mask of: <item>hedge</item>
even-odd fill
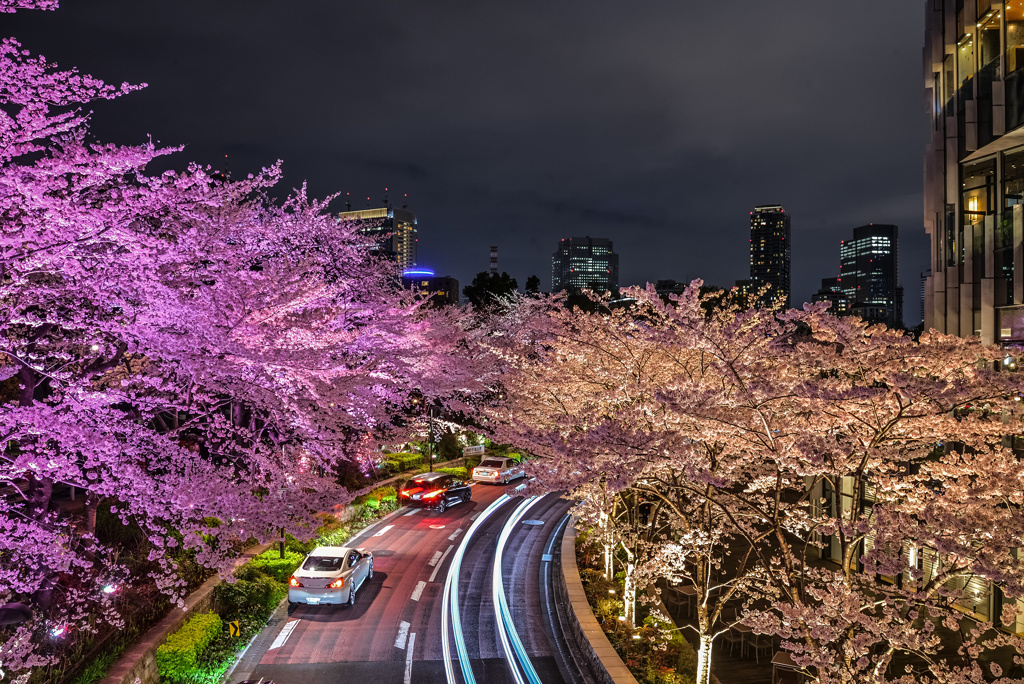
[[[280,556],[279,548],[276,545],[247,562],[247,566],[258,572],[269,576],[280,582],[286,583],[305,558],[304,554],[286,549],[283,560]]]
[[[389,454],[386,461],[392,469],[398,472],[403,472],[419,466],[424,463],[424,458],[422,454],[401,453],[399,454]]]
[[[182,681],[192,673],[199,657],[211,641],[221,633],[223,626],[220,616],[214,613],[196,614],[180,629],[169,636],[166,642],[157,648],[156,659],[159,671],[162,677],[175,681]]]
[[[468,469],[464,467],[454,467],[452,468],[436,468],[434,472],[438,472],[448,474],[464,480],[468,478]]]
[[[375,489],[368,493],[356,498],[353,502],[353,505],[360,506],[364,506],[375,509],[379,508],[380,505],[395,504],[397,501],[397,492],[394,486],[383,486]]]

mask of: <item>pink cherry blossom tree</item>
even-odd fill
[[[599,479],[615,491],[634,490],[662,503],[673,531],[649,549],[638,583],[659,577],[691,585],[696,592],[700,682],[708,681],[713,640],[737,620],[785,639],[797,662],[822,681],[885,681],[897,654],[921,681],[969,681],[984,647],[1020,648],[1011,636],[965,641],[969,664],[963,667],[933,634],[936,623],[956,618],[957,583],[973,575],[1000,582],[1007,596],[1021,596],[1019,574],[1021,459],[1003,447],[1004,435],[1019,430],[1018,377],[989,370],[999,353],[971,341],[931,334],[916,342],[899,334],[823,314],[819,307],[780,316],[701,298],[696,284],[667,306],[653,292],[631,291],[637,303],[629,310],[588,314],[534,304],[533,315],[517,314],[527,323],[507,334],[514,372],[506,376],[513,402],[499,418],[514,438],[548,459],[535,466],[542,487],[592,488]],[[910,547],[944,558],[941,573],[927,574],[906,564]],[[821,505],[825,486],[835,492],[858,491],[844,507]],[[820,559],[824,534],[841,552],[837,568]],[[744,598],[743,610],[734,618],[726,604]],[[880,583],[875,576],[902,576],[908,582]]]
[[[124,147],[87,142],[84,103],[129,93],[135,86],[114,87],[30,55],[12,38],[0,46],[0,374],[8,402],[0,405],[0,601],[29,600],[35,609],[33,620],[0,634],[0,663],[11,672],[47,663],[45,626],[118,624],[116,602],[98,589],[104,583],[153,583],[179,601],[183,588],[172,555],[182,546],[208,567],[222,570],[230,564],[236,545],[248,539],[267,540],[283,531],[308,538],[316,512],[329,510],[351,497],[334,480],[334,468],[372,448],[374,437],[400,431],[410,391],[462,410],[485,385],[489,359],[461,363],[455,352],[468,347],[461,321],[454,313],[425,310],[398,288],[394,264],[368,256],[354,226],[339,223],[301,188],[280,203],[267,195],[280,176],[277,165],[238,181],[193,164],[183,172],[146,173],[150,161],[177,150],[144,145]],[[151,577],[131,577],[95,536],[96,511],[101,505],[147,532],[161,570]],[[54,8],[55,2],[20,0],[0,4],[0,11]],[[86,499],[84,515],[60,505],[76,490]]]

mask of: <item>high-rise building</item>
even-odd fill
[[[925,283],[924,328],[961,336],[979,336],[984,343],[1024,342],[1024,142],[1024,4],[1017,2],[995,3],[984,0],[925,2],[924,72],[926,96],[931,115],[930,138],[926,146],[924,184],[924,225],[931,242],[930,274]]]
[[[825,302],[830,302],[829,313],[836,315],[843,315],[849,313],[849,301],[843,291],[841,284],[841,278],[822,278],[820,290],[812,296],[812,303]]]
[[[790,217],[780,205],[756,206],[750,216],[750,279],[761,285],[767,284],[771,286],[767,296],[772,300],[777,302],[781,296],[785,308],[790,307],[791,283],[791,259],[790,234],[791,230]]]
[[[848,303],[850,312],[872,323],[882,323],[891,327],[903,327],[903,289],[899,286],[898,267],[898,227],[894,225],[870,224],[853,229],[853,240],[842,241],[840,251],[840,288]]]
[[[552,258],[552,292],[567,290],[592,289],[597,291],[610,290],[617,290],[619,285],[619,257],[613,250],[612,241],[607,239],[584,237],[562,238]]]
[[[400,268],[404,270],[414,267],[417,262],[417,221],[414,213],[404,208],[385,207],[346,211],[339,214],[339,221],[355,221],[360,226],[359,231],[367,237],[367,247],[396,260]]]

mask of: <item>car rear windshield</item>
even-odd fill
[[[315,556],[310,556],[303,565],[303,569],[308,571],[329,572],[340,570],[345,559],[341,557]]]
[[[480,462],[480,467],[500,468],[504,466],[504,460],[488,459]]]

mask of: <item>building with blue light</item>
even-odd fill
[[[839,290],[848,303],[849,312],[873,323],[879,323],[898,328],[903,328],[903,289],[899,286],[898,257],[898,227],[894,225],[871,224],[854,229],[853,239],[841,242]]]
[[[446,305],[459,305],[459,281],[451,276],[436,276],[433,270],[422,268],[411,268],[403,271],[402,278],[403,288],[412,290],[430,299],[432,304],[439,306]]]

